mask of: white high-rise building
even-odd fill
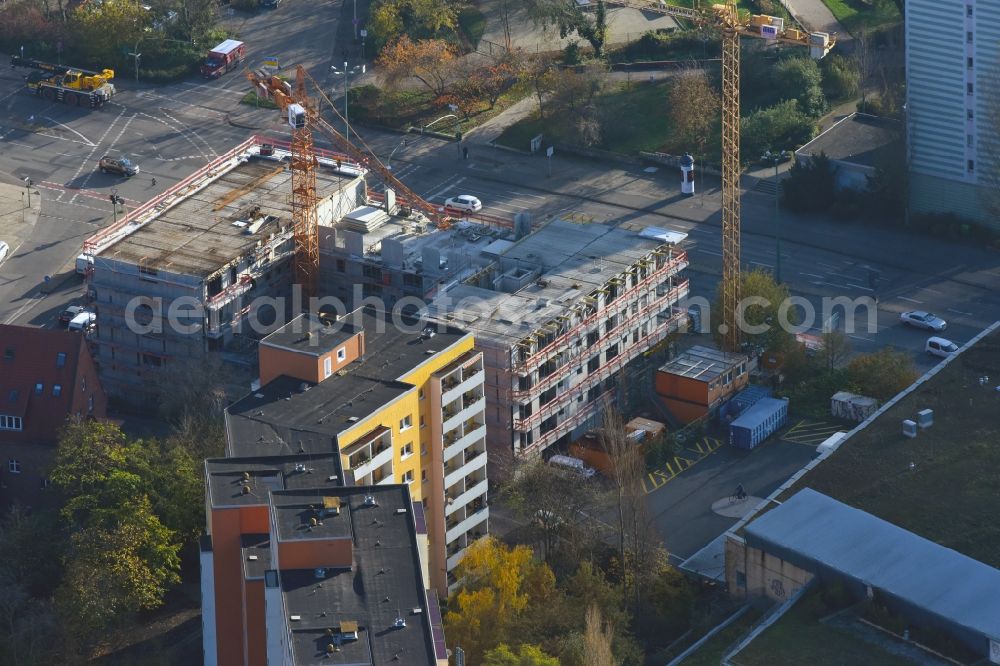
[[[999,229],[1000,223],[989,211],[990,200],[1000,186],[1000,0],[907,0],[905,15],[907,86],[907,121],[910,179],[910,214],[950,212]]]

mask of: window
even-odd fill
[[[60,368],[65,366],[66,358],[66,353],[62,352],[58,352],[56,355],[56,367],[60,367]]]
[[[414,478],[413,471],[408,469],[403,476],[403,482],[408,484],[413,482]]]
[[[10,416],[4,415],[0,415],[0,430],[8,430],[21,431],[23,425],[21,417]]]
[[[969,134],[967,136],[967,140],[966,144],[969,148],[973,147],[973,141],[974,143],[973,135]]]
[[[332,358],[327,356],[324,360],[324,378],[329,378],[332,374]]]
[[[8,400],[11,403],[16,403],[18,399],[19,395],[19,391],[17,389],[13,389],[9,391]]]
[[[35,386],[34,391],[36,395],[40,395],[43,393],[44,389],[44,384],[42,383],[36,383]]]
[[[420,400],[424,400],[425,398],[425,393],[423,389],[419,389],[418,392],[418,399]],[[420,420],[423,421],[423,419]]]
[[[967,112],[967,120],[971,122],[974,118],[974,112],[972,109],[968,109]]]
[[[87,388],[86,383],[86,377],[82,377],[84,378],[81,378],[81,390],[85,392],[86,392]]]
[[[411,442],[404,445],[401,450],[401,458],[405,459],[409,457],[413,454],[413,446]]]
[[[336,270],[341,273],[345,272],[345,261],[342,259],[337,259],[336,262]]]
[[[966,6],[966,16],[969,17],[973,17],[973,7],[971,4],[967,5]]]
[[[967,163],[967,171],[971,173],[972,172],[974,171],[974,160],[969,159]]]
[[[422,482],[426,482],[427,478],[427,475],[426,470],[421,470],[421,478]]]
[[[92,395],[88,397],[88,413],[92,413],[94,409],[94,396]]]
[[[346,348],[343,347],[337,350],[337,358],[338,362],[343,362],[346,358]]]
[[[11,458],[8,462],[9,472],[13,474],[21,474],[21,466],[19,461],[15,459]]]
[[[971,31],[967,31],[966,38],[966,40],[968,44],[972,44],[973,42],[973,32]]]
[[[967,68],[972,69],[974,68],[974,58],[972,57],[967,57]]]
[[[6,347],[4,355],[5,360],[10,361],[14,360],[15,356],[15,349],[12,347]]]
[[[45,489],[51,486],[51,480],[47,478],[41,478],[40,481],[40,488]]]
[[[967,95],[973,95],[974,93],[974,85],[972,82],[968,82],[970,83],[967,83]]]
[[[399,430],[402,431],[409,429],[412,425],[412,416],[408,415],[399,421]]]
[[[427,448],[426,444],[421,444],[421,456],[426,456],[427,454]]]
[[[59,384],[54,384],[52,388],[52,393],[53,397],[59,397],[61,394],[61,385]]]
[[[426,426],[425,418],[424,416],[420,416],[419,422],[420,426],[420,428],[425,428]]]
[[[365,264],[363,267],[363,273],[364,277],[368,278],[372,278],[378,280],[382,280],[382,272],[381,268]]]

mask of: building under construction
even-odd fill
[[[96,358],[108,393],[136,399],[156,383],[149,380],[172,359],[196,360],[213,350],[239,349],[246,338],[257,339],[276,322],[287,321],[293,307],[292,278],[291,175],[283,151],[261,153],[261,144],[254,138],[216,160],[158,197],[87,241],[84,250],[93,263],[88,276],[97,314]],[[328,225],[365,203],[366,187],[363,176],[344,175],[331,160],[320,160],[317,176],[320,197],[317,209],[320,225]],[[285,301],[254,301],[259,296],[284,297]]]
[[[688,281],[679,274],[688,265],[687,254],[676,246],[686,235],[650,227],[638,232],[596,224],[582,225],[556,219],[518,241],[488,244],[490,260],[469,276],[442,283],[426,313],[429,319],[472,331],[486,368],[487,436],[491,454],[536,455],[555,444],[574,439],[600,421],[602,407],[615,398],[618,373],[630,362],[664,341],[687,316],[677,305],[688,294]]]

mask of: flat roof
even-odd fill
[[[1000,567],[1000,532],[982,528],[995,522],[1000,510],[997,470],[1000,466],[1000,419],[996,418],[1000,410],[1000,322],[996,323],[925,374],[904,394],[899,395],[850,432],[826,458],[820,458],[779,492],[776,499],[783,501],[806,486],[944,546],[995,567]],[[901,420],[914,419],[917,411],[933,409],[934,424],[911,439],[902,434]]]
[[[829,159],[867,167],[874,167],[880,152],[896,139],[902,130],[899,121],[860,113],[853,113],[836,123],[811,141],[795,151],[797,155],[817,156],[824,152]]]
[[[806,487],[746,527],[745,536],[748,545],[779,556],[807,570],[827,570],[866,584],[927,613],[974,632],[1000,640],[1000,571],[976,560]]]
[[[291,196],[291,173],[284,161],[250,155],[201,189],[182,198],[179,202],[156,215],[152,220],[98,253],[102,257],[179,274],[197,275],[207,277],[229,262],[245,254],[277,234],[290,233],[292,221]],[[317,168],[317,193],[322,197],[354,178],[342,178],[330,169]],[[248,234],[248,221],[268,219],[255,233]]]
[[[242,534],[241,539],[241,551],[244,570],[244,577],[248,579],[263,579],[265,571],[271,569],[271,559],[270,536],[266,534]]]
[[[555,219],[503,250],[499,257],[495,279],[508,274],[511,282],[522,286],[505,290],[503,279],[497,290],[465,282],[456,282],[441,289],[435,299],[426,308],[427,317],[453,324],[474,332],[478,340],[489,339],[512,345],[543,325],[566,313],[586,296],[621,274],[664,244],[661,240],[644,236],[636,232],[599,224],[580,224],[560,219]]]
[[[710,382],[734,367],[748,360],[743,354],[729,353],[704,346],[696,345],[680,353],[673,359],[661,366],[659,371],[703,382]]]
[[[265,455],[269,453],[328,452],[337,450],[336,435],[352,426],[355,420],[362,419],[416,387],[398,380],[436,354],[453,346],[469,334],[451,327],[437,326],[433,337],[427,338],[421,332],[424,325],[419,320],[405,319],[405,328],[397,327],[378,311],[368,309],[350,313],[336,322],[365,331],[365,355],[344,367],[343,371],[317,384],[282,376],[244,397],[226,409],[228,451],[234,455]]]
[[[331,487],[343,484],[342,473],[339,456],[330,451],[308,455],[282,455],[218,458],[205,459],[206,481],[212,508],[230,506],[267,505],[269,492],[286,489]]]
[[[329,488],[308,488],[274,492],[271,496],[270,508],[272,520],[277,528],[277,537],[280,542],[299,539],[353,538],[352,517],[346,507],[351,495],[357,491],[352,488],[345,492],[343,487],[331,487]]]
[[[340,664],[435,664],[435,654],[430,615],[423,583],[408,487],[403,485],[340,488],[336,494],[343,501],[338,523],[348,529],[353,541],[353,569],[325,569],[322,578],[317,578],[314,570],[281,570],[278,575],[286,612],[297,619],[289,621],[293,659],[297,665]],[[272,496],[276,503],[300,503],[309,499],[308,494],[279,492]],[[356,623],[357,640],[337,640],[342,627],[355,628],[351,623]],[[364,495],[373,495],[378,505],[365,506]],[[405,627],[395,627],[397,617],[405,620]]]
[[[325,323],[317,315],[310,313],[302,313],[280,328],[263,338],[259,344],[266,346],[319,356],[327,353],[340,346],[355,336],[361,329],[349,321]]]

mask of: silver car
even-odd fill
[[[945,330],[947,326],[946,321],[929,312],[914,310],[901,313],[900,320],[905,324],[918,328],[939,332]]]

